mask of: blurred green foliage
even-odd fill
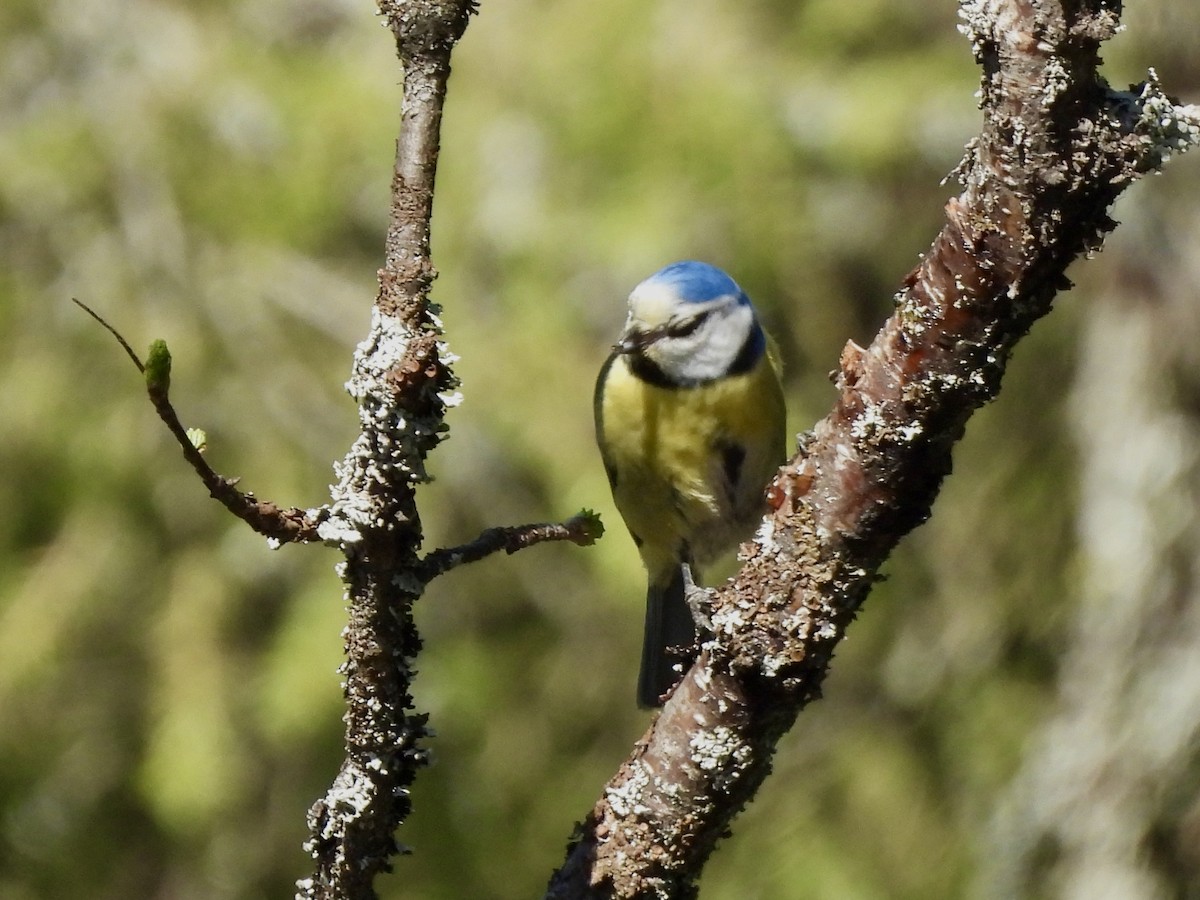
[[[138,346],[163,336],[175,357],[172,397],[186,425],[204,427],[213,467],[281,504],[318,505],[356,428],[356,413],[341,391],[355,342],[365,333],[382,247],[401,73],[370,5],[342,0],[5,1],[0,8],[0,518],[0,898],[247,898],[284,896],[306,871],[304,813],[336,771],[341,735],[338,666],[343,609],[331,550],[268,547],[209,499],[156,418],[129,360],[69,298],[84,299]],[[415,693],[439,734],[401,841],[417,851],[379,886],[385,897],[512,898],[536,895],[601,786],[647,723],[632,703],[644,578],[610,501],[591,435],[590,389],[633,283],[669,260],[699,256],[730,269],[762,308],[785,353],[793,430],[806,429],[832,401],[827,374],[847,338],[865,344],[889,310],[891,294],[935,233],[952,186],[939,185],[975,128],[977,74],[951,4],[808,2],[485,2],[455,56],[435,217],[436,290],[466,397],[421,498],[431,547],[464,542],[487,526],[564,517],[585,506],[601,511],[610,531],[594,549],[554,544],[456,571],[436,583],[417,613],[426,643]],[[705,899],[960,897],[982,853],[989,811],[1046,705],[1073,593],[1072,448],[1063,423],[1076,318],[1103,257],[1016,354],[1001,400],[975,418],[933,519],[903,544],[836,661],[826,694],[781,745],[772,781],[716,855],[703,883]],[[1170,91],[1197,96],[1196,14],[1166,0],[1145,0],[1109,52],[1118,84],[1155,65]],[[1200,179],[1191,160],[1128,200],[1166,207]]]

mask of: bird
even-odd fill
[[[725,271],[704,262],[685,260],[666,266],[638,284],[629,295],[625,326],[597,378],[593,401],[597,443],[616,506],[638,550],[648,578],[642,654],[637,690],[639,707],[657,708],[679,680],[682,662],[695,641],[695,625],[686,597],[696,575],[692,569],[709,565],[751,535],[767,510],[765,490],[786,455],[786,413],[778,357],[747,295]]]

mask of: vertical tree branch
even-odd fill
[[[421,646],[410,611],[422,587],[415,575],[422,532],[414,495],[414,486],[425,479],[424,461],[444,432],[443,416],[456,382],[439,348],[440,325],[429,304],[428,292],[435,275],[430,259],[430,224],[442,112],[452,49],[464,30],[473,5],[468,1],[382,0],[379,7],[394,35],[404,72],[402,119],[392,182],[391,216],[369,335],[357,348],[348,390],[359,404],[361,433],[339,466],[329,518],[320,525],[321,538],[339,544],[346,557],[338,569],[345,583],[349,620],[345,632],[344,692],[346,700],[345,759],[328,793],[313,805],[308,818],[311,836],[307,846],[316,863],[314,876],[298,883],[298,898],[373,898],[375,876],[390,869],[390,859],[398,850],[393,833],[410,811],[409,787],[425,759],[426,715],[415,712],[409,692],[410,664]]]
[[[689,673],[584,822],[562,868],[551,878],[547,898],[694,897],[695,880],[716,843],[765,778],[776,742],[806,704],[817,697],[833,651],[872,585],[879,567],[902,536],[925,519],[950,463],[950,453],[972,412],[996,394],[1011,349],[1066,285],[1065,268],[1113,226],[1105,211],[1122,189],[1174,151],[1197,144],[1197,110],[1175,107],[1152,82],[1127,95],[1109,91],[1097,72],[1099,46],[1118,26],[1118,15],[1105,0],[966,0],[961,7],[983,77],[984,126],[958,172],[965,190],[946,205],[947,224],[896,298],[896,311],[865,351],[848,344],[836,380],[840,395],[833,411],[815,427],[771,489],[775,512],[767,518],[735,582],[717,595],[712,614],[714,632]]]

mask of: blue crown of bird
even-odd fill
[[[747,295],[727,273],[705,262],[683,261],[665,267],[637,285],[629,296],[625,326],[597,380],[594,401],[597,441],[616,505],[636,545],[649,578],[637,696],[640,706],[657,707],[680,679],[693,653],[695,625],[685,596],[700,567],[707,566],[749,537],[766,510],[764,489],[785,457],[785,411],[778,360]]]

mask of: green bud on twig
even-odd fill
[[[171,355],[165,341],[160,339],[152,342],[150,346],[145,364],[144,372],[148,389],[165,394],[170,390]]]

